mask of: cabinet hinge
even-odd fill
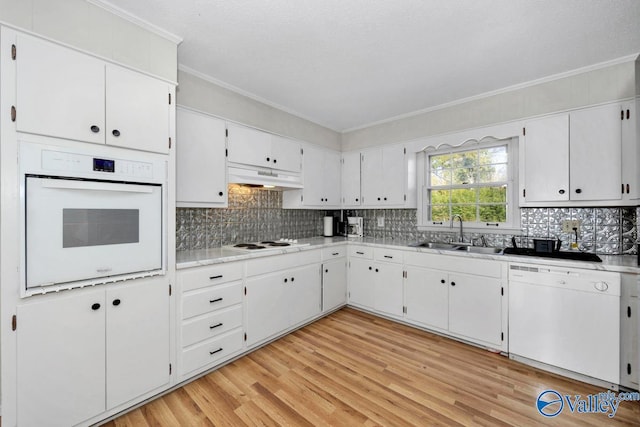
[[[301,202],[303,202],[303,195],[301,195]]]
[[[501,332],[501,341],[504,341],[504,332]]]
[[[406,146],[403,150],[404,154],[406,154]]]
[[[16,331],[17,327],[17,317],[18,316],[14,315],[12,317],[11,328],[12,326],[12,331]]]
[[[501,287],[501,296],[504,296],[504,289],[505,288]]]
[[[304,151],[302,147],[300,150],[300,154],[303,155],[304,155]]]
[[[526,128],[524,127],[522,128],[523,136],[526,136]]]
[[[628,108],[626,111],[626,119],[629,120],[630,118],[630,111]]]
[[[523,189],[523,197],[526,197],[526,189]]]
[[[171,137],[169,137],[168,142],[169,149],[171,149],[172,143]]]
[[[14,122],[16,121],[16,117],[17,113],[15,106],[11,106],[11,121]]]
[[[407,271],[403,271],[403,275],[402,276],[403,278],[407,278]]]
[[[246,297],[247,293],[247,289],[245,285],[244,290],[244,294]]]
[[[169,375],[173,374],[172,373],[172,365],[170,362],[169,367]]]
[[[228,129],[225,129],[225,136],[228,137],[229,136],[229,132]]]
[[[15,44],[12,44],[11,49],[11,56],[12,60],[16,60],[17,54],[17,49]]]
[[[169,296],[173,295],[172,294],[172,286],[170,283],[169,288]]]
[[[624,110],[621,110],[621,121],[624,120]]]
[[[407,199],[406,193],[404,196],[404,201],[408,200]]]
[[[627,365],[627,374],[630,375],[631,375],[632,369],[631,365],[629,362]]]
[[[247,335],[248,334],[244,333],[244,341],[247,341]]]
[[[172,97],[170,92],[168,95],[168,102],[170,106],[172,102]]]
[[[624,184],[621,184],[621,193],[624,194]]]
[[[405,306],[403,306],[403,313],[406,314],[407,312],[407,307]]]
[[[630,318],[631,318],[632,315],[631,308],[629,305],[627,308],[627,317]]]
[[[228,149],[225,148],[225,157],[228,157]]]

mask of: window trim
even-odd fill
[[[444,221],[439,224],[429,219],[429,194],[430,166],[429,157],[433,155],[452,153],[467,151],[506,145],[508,154],[507,167],[507,222],[501,223],[497,226],[493,223],[469,222],[464,222],[465,230],[473,232],[490,232],[495,234],[521,232],[521,224],[518,194],[518,179],[519,175],[518,166],[519,157],[518,150],[519,135],[503,138],[484,137],[479,140],[471,138],[457,145],[442,144],[435,147],[431,144],[418,153],[418,177],[419,181],[417,227],[421,231],[441,231],[451,229],[450,221]],[[459,186],[450,186],[454,188]]]

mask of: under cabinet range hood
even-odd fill
[[[285,189],[299,189],[303,188],[302,178],[300,173],[289,172],[240,164],[229,164],[228,169],[228,182],[235,184],[243,184],[260,185]]]

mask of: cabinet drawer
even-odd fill
[[[195,370],[209,366],[210,367],[218,361],[220,361],[242,349],[243,343],[243,333],[241,328],[238,329],[204,342],[192,347],[187,350],[183,351],[183,364],[182,368],[183,376]]]
[[[321,262],[321,250],[303,250],[303,251],[266,257],[248,261],[247,264],[247,276],[252,276],[264,274],[297,267]]]
[[[217,265],[178,271],[177,276],[181,284],[181,288],[183,292],[206,287],[213,285],[239,280],[242,278],[242,263],[226,263]]]
[[[238,304],[242,301],[242,282],[234,282],[234,283],[210,287],[205,289],[191,292],[183,296],[183,317],[184,319],[210,312],[233,305]]]
[[[373,248],[369,247],[351,246],[349,246],[348,251],[349,256],[352,257],[364,258],[369,259],[373,259]]]
[[[346,256],[346,247],[347,246],[343,245],[341,246],[337,246],[326,248],[322,250],[322,260],[324,261]]]
[[[228,308],[216,311],[208,315],[184,321],[182,327],[182,346],[187,347],[200,341],[218,336],[242,325],[242,305],[239,304]]]
[[[374,256],[375,260],[379,261],[399,263],[403,263],[404,251],[394,249],[382,248],[374,248]]]

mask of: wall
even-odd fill
[[[628,61],[528,86],[434,110],[415,114],[402,118],[343,133],[342,138],[342,150],[347,151],[396,142],[404,141],[516,120],[544,114],[622,99],[632,98],[637,92],[640,96],[640,82],[636,83],[636,68],[640,69],[639,61],[629,60]]]
[[[0,20],[19,29],[24,29],[83,50],[173,82],[177,82],[177,43],[181,40],[160,30],[144,28],[128,19],[118,16],[99,6],[99,2],[91,2],[84,0],[0,0]]]
[[[337,150],[341,150],[341,138],[339,133],[332,130],[247,97],[220,86],[212,82],[179,69],[178,76],[177,101],[180,105],[264,130],[303,141],[313,143]]]
[[[481,244],[479,236],[484,235],[488,246],[504,248],[512,246],[511,237],[515,237],[518,245],[524,247],[533,247],[533,238],[560,238],[562,242],[562,249],[567,251],[574,238],[574,234],[566,234],[561,232],[561,220],[566,219],[577,219],[581,221],[581,228],[578,238],[579,249],[588,252],[603,254],[636,254],[637,220],[639,214],[635,208],[521,208],[521,216],[522,234],[463,233],[466,242],[472,241],[477,245]],[[458,223],[451,229],[444,231],[434,231],[422,232],[417,229],[417,209],[386,209],[374,210],[359,209],[349,211],[351,215],[364,217],[364,236],[405,243],[428,241],[449,242],[458,240]],[[377,227],[378,217],[384,217],[384,227]]]
[[[206,249],[243,242],[252,242],[285,238],[301,238],[319,236],[323,231],[323,218],[328,211],[282,209],[282,191],[252,188],[231,184],[228,191],[229,204],[227,209],[178,208],[176,215],[176,250]]]

